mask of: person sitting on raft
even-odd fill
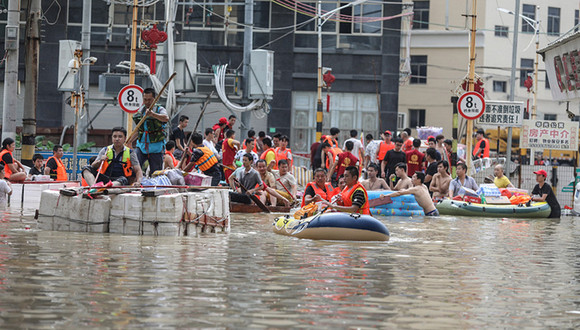
[[[7,137],[2,142],[2,148],[0,152],[0,164],[4,165],[5,177],[8,180],[13,182],[24,181],[27,176],[25,170],[23,166],[18,160],[14,159],[13,154],[15,147],[15,143],[14,139]]]
[[[561,208],[559,203],[550,185],[545,182],[547,177],[547,172],[544,170],[539,170],[532,173],[536,174],[536,181],[539,183],[535,185],[532,191],[532,196],[531,200],[537,202],[545,202],[551,207],[551,212],[548,218],[560,218],[561,214]]]
[[[65,167],[62,161],[63,154],[64,154],[62,146],[56,144],[53,148],[53,156],[49,157],[46,164],[44,171],[44,175],[50,175],[51,180],[60,181],[68,181],[68,175]]]
[[[336,202],[332,203],[327,201],[321,201],[322,204],[341,212],[357,213],[370,215],[367,191],[358,181],[359,174],[357,166],[350,166],[345,169],[344,178],[346,185],[340,194],[336,196]]]
[[[385,195],[381,194],[380,199],[384,200],[387,204],[392,203],[392,197],[410,194],[414,195],[417,202],[423,209],[426,216],[439,216],[438,211],[433,203],[428,188],[424,184],[425,174],[421,172],[416,172],[412,177],[412,181],[414,186],[411,188],[395,192],[389,195]]]
[[[252,167],[253,161],[253,155],[248,153],[242,157],[243,169],[235,172],[228,178],[228,182],[234,191],[229,191],[230,201],[245,204],[251,204],[253,200],[248,196],[256,194],[259,190],[263,190],[264,186],[259,173]],[[234,178],[242,185],[237,188]],[[241,186],[245,187],[247,190],[244,192]]]
[[[140,164],[137,156],[134,150],[132,150],[125,146],[127,131],[122,127],[116,127],[112,129],[112,145],[102,148],[99,153],[94,162],[82,168],[82,175],[84,179],[89,186],[93,186],[95,182],[100,182],[105,185],[122,186],[128,185],[130,180],[133,181],[133,185],[139,185],[143,176]]]
[[[494,168],[494,184],[495,184],[497,188],[514,188],[513,184],[510,181],[504,174],[504,169],[503,165],[499,164],[497,164]]]
[[[281,195],[274,189],[271,187],[275,187],[276,183],[275,179],[273,174],[267,170],[266,160],[262,159],[259,159],[256,164],[256,168],[259,174],[261,179],[264,186],[264,191],[257,191],[256,195],[259,195],[261,201],[265,204],[269,200],[271,205],[276,206],[278,201],[282,201],[286,207],[290,207],[290,201],[289,201]],[[238,170],[233,172],[236,174]]]
[[[460,193],[462,187],[465,188],[471,189],[476,192],[479,188],[474,178],[467,176],[467,166],[463,163],[458,163],[456,170],[457,177],[451,181],[449,186],[448,197],[452,198],[456,196]]]
[[[436,200],[440,200],[445,198],[449,193],[449,187],[452,179],[448,172],[449,164],[447,160],[443,160],[438,162],[437,168],[438,172],[433,175],[432,182],[428,189],[433,193],[433,198]]]
[[[184,172],[188,172],[195,168],[201,170],[204,174],[212,177],[211,186],[218,186],[221,179],[221,173],[219,168],[217,156],[207,147],[203,146],[203,137],[198,133],[192,133],[193,135],[189,144],[177,168],[182,168]]]
[[[311,203],[315,203],[323,200],[330,201],[333,195],[334,188],[330,182],[326,182],[326,174],[325,170],[321,168],[317,168],[314,172],[314,181],[308,183],[305,189],[304,194],[302,199],[301,208]]]
[[[173,153],[174,153],[176,149],[176,145],[175,141],[168,141],[165,146],[165,151],[163,163],[163,168],[166,169],[172,169],[176,168],[179,163],[179,162],[175,157]]]

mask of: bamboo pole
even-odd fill
[[[138,0],[134,0],[133,3],[132,29],[131,47],[130,56],[130,67],[129,80],[129,84],[135,84],[135,73],[136,51],[137,28],[138,16]],[[127,132],[132,131],[133,121],[133,114],[127,114]]]
[[[470,44],[470,56],[468,86],[468,91],[474,91],[475,64],[475,50],[476,26],[477,0],[473,0],[472,11],[471,17],[472,21]],[[473,128],[473,120],[468,119],[467,122],[466,152],[467,169],[468,175],[470,171],[472,163],[472,150]]]

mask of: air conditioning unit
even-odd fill
[[[201,73],[197,72],[195,76],[196,93],[201,94],[208,94],[215,90],[215,79],[214,74],[210,73]],[[242,76],[237,74],[231,73],[233,74],[226,74],[225,79],[225,91],[228,97],[234,97],[236,96],[241,97],[241,91],[240,87],[242,82]]]
[[[124,86],[129,85],[129,74],[113,73],[104,73],[99,76],[99,91],[108,97],[116,97],[120,91]],[[148,75],[135,74],[135,84],[138,85],[144,89],[146,88],[153,87]]]

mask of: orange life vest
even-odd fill
[[[392,141],[388,144],[384,141],[383,140],[380,144],[379,152],[377,156],[377,160],[379,163],[383,160],[385,156],[388,151],[395,148],[395,146],[392,142]]]
[[[314,182],[309,182],[306,187],[305,189],[309,187],[309,186],[313,188],[314,192],[322,198],[327,201],[331,201],[330,200],[332,196],[332,192],[334,188],[332,186],[329,182],[325,182],[325,184],[326,192],[318,187],[318,185]],[[305,194],[302,199],[301,207],[305,207]]]
[[[256,153],[257,153],[257,139],[254,139],[254,147],[252,151]],[[242,143],[242,144],[245,148],[246,144],[246,139],[244,139]]]
[[[130,158],[130,148],[124,147],[122,159],[121,160],[124,176],[128,178],[133,175],[133,169],[132,164]],[[108,159],[102,164],[100,173],[105,174],[107,169],[112,162],[115,157],[113,150],[113,144],[107,147],[106,155]]]
[[[278,162],[283,159],[284,159],[288,160],[289,164],[289,169],[292,170],[293,160],[288,159],[288,155],[290,154],[291,156],[291,149],[289,148],[285,148],[284,151],[281,151],[279,146],[274,151],[276,155],[276,164],[274,165],[274,169],[277,170],[278,170]]]
[[[61,160],[53,156],[52,156],[47,159],[47,163],[50,159],[54,159],[57,165],[56,172],[56,181],[66,181],[69,179],[68,178],[65,167]],[[53,170],[51,168],[51,178],[54,178]]]
[[[0,163],[4,165],[5,178],[8,179],[9,179],[12,173],[12,172],[8,165],[2,159],[2,157],[6,154],[10,154],[12,157],[13,158],[12,154],[13,153],[6,149],[5,149],[0,152]]]
[[[267,156],[268,153],[270,152],[274,153],[275,157],[276,156],[276,152],[274,148],[269,148],[260,155],[260,159],[261,159],[265,160]]]
[[[342,151],[340,148],[336,147],[331,147],[328,152],[331,153],[333,163],[336,158],[336,156],[343,152]],[[331,164],[329,157],[326,157],[326,169],[329,170],[330,170]],[[338,168],[335,169],[338,170]]]
[[[176,167],[177,167],[177,166],[179,162],[173,155],[172,153],[166,150],[165,153],[165,154],[170,156],[172,160],[173,166]]]
[[[327,136],[327,138],[326,136],[323,142],[328,142],[326,143],[330,144],[331,148],[338,147],[338,143],[336,139],[332,139],[331,136]]]
[[[351,198],[355,191],[360,189],[364,192],[365,198],[365,202],[359,209],[357,213],[370,215],[370,212],[368,199],[368,195],[365,188],[358,182],[349,189],[347,185],[341,193],[341,194],[343,205],[344,206],[349,207],[347,206],[352,206],[352,200]]]
[[[204,172],[211,168],[213,166],[218,162],[216,156],[209,148],[204,146],[205,147],[197,147],[197,149],[203,151],[204,155],[201,157],[194,163],[196,168]]]
[[[474,148],[473,153],[472,153],[474,157],[479,157],[480,153],[481,155],[480,149],[480,145],[482,141],[485,141],[485,146],[483,154],[483,158],[489,158],[490,152],[490,145],[489,141],[485,138],[480,139],[482,140],[477,141]]]

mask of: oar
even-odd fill
[[[249,194],[249,196],[258,206],[261,210],[267,213],[271,213],[269,209],[261,202],[259,198],[252,194]],[[235,178],[233,178],[234,182],[238,184],[241,188],[244,193],[245,193],[249,190]]]
[[[134,137],[138,132],[139,129],[143,124],[148,116],[144,115],[143,117],[135,127],[133,131],[129,134],[125,144],[128,148],[130,145],[133,141]],[[169,84],[172,79],[176,76],[176,72],[174,72],[165,83],[158,93],[156,97],[149,108],[148,107],[147,111],[151,109],[157,102],[161,96],[163,92]]]
[[[308,225],[311,222],[319,218],[330,206],[327,206],[319,212],[310,219],[309,220],[305,220],[301,222],[296,226],[292,228],[291,227],[292,232],[291,235],[295,235],[299,233],[305,229]]]

